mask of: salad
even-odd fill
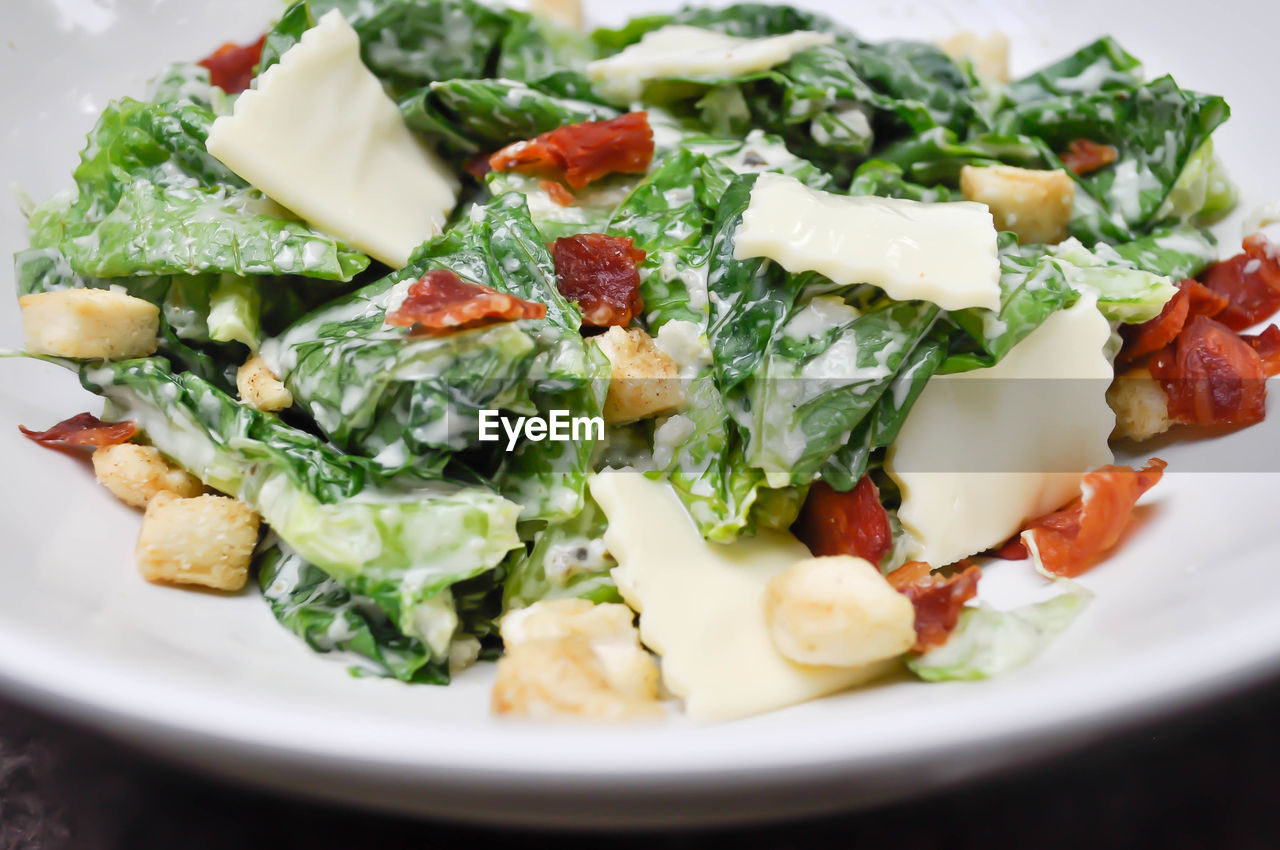
[[[238,593],[251,583],[283,627],[359,674],[440,686],[476,662],[497,661],[491,709],[501,715],[615,720],[664,718],[676,706],[697,722],[736,719],[862,684],[904,668],[925,681],[982,679],[1024,664],[1070,624],[1091,596],[1074,578],[1102,560],[1166,465],[1114,466],[1110,440],[1140,441],[1187,424],[1244,427],[1265,417],[1266,379],[1280,370],[1280,327],[1249,332],[1280,309],[1280,208],[1261,209],[1233,257],[1207,229],[1237,202],[1211,135],[1230,115],[1224,99],[1145,76],[1140,62],[1108,36],[1012,81],[1003,36],[871,43],[829,18],[787,5],[693,6],[586,32],[577,2],[542,0],[527,12],[470,0],[300,0],[260,39],[159,71],[146,98],[113,100],[90,131],[71,190],[28,208],[30,247],[14,257],[27,354],[70,369],[106,406],[26,435],[44,446],[91,448],[95,475],[115,496],[144,511],[135,558],[145,580]],[[1049,600],[1005,611],[978,601],[984,562],[1021,559],[1054,589]]]

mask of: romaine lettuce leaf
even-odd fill
[[[533,534],[530,548],[513,551],[507,560],[503,596],[503,610],[526,607],[543,599],[582,597],[597,602],[621,601],[609,572],[617,563],[607,552],[602,539],[607,523],[602,511],[588,494],[581,510],[575,516],[545,525]]]
[[[438,81],[409,93],[400,100],[400,108],[407,124],[430,141],[439,145],[441,150],[457,157],[468,157],[483,153],[491,153],[511,142],[530,138],[564,125],[593,120],[604,120],[618,116],[618,111],[610,107],[586,101],[552,96],[516,80],[499,79],[453,79]]]
[[[219,273],[240,275],[293,274],[346,281],[368,265],[369,258],[299,221],[246,184],[205,151],[205,140],[215,114],[194,102],[152,103],[125,98],[108,106],[91,133],[75,173],[77,194],[52,198],[33,211],[29,224],[32,247],[58,249],[78,273],[93,277]]]
[[[985,605],[967,607],[962,611],[958,625],[944,645],[907,660],[908,669],[926,681],[976,680],[988,678],[1021,666],[1043,650],[1050,641],[1069,626],[1092,598],[1090,592],[1074,582],[1059,580],[1062,592],[1052,599],[1007,611],[1000,611]]]
[[[1001,114],[997,122],[999,132],[1039,137],[1052,151],[1065,151],[1073,140],[1082,138],[1114,146],[1120,155],[1114,164],[1076,178],[1079,184],[1070,232],[1090,246],[1098,241],[1128,242],[1157,222],[1159,212],[1190,159],[1230,114],[1226,102],[1220,97],[1184,91],[1168,76],[1140,86],[1061,96],[1022,104]]]
[[[1110,36],[1104,36],[1056,62],[1008,85],[1007,98],[1018,104],[1105,91],[1129,91],[1143,84],[1142,64]]]
[[[327,437],[344,450],[372,458],[391,470],[443,451],[458,451],[478,443],[478,411],[488,408],[535,414],[534,394],[572,391],[596,375],[589,367],[584,343],[577,331],[581,314],[557,292],[552,258],[529,217],[523,196],[512,193],[499,197],[442,236],[424,244],[404,268],[301,319],[264,347],[264,356]],[[388,308],[402,299],[410,284],[431,269],[447,269],[476,282],[548,306],[547,318],[541,321],[509,322],[443,335],[413,335],[408,328],[385,325]]]
[[[113,417],[135,421],[151,443],[211,487],[240,499],[256,511],[293,551],[340,582],[353,595],[371,597],[404,634],[422,639],[437,660],[445,659],[457,630],[458,615],[447,589],[495,568],[519,542],[515,527],[519,507],[487,489],[462,486],[431,478],[432,469],[420,468],[409,474],[388,478],[373,463],[342,454],[314,436],[284,424],[279,418],[241,404],[194,374],[174,374],[162,358],[80,365],[83,386],[109,399]]]

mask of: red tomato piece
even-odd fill
[[[1205,425],[1223,424],[1244,425],[1259,422],[1265,418],[1266,372],[1258,352],[1234,332],[1216,320],[1197,315],[1185,327],[1174,344],[1153,357],[1149,366],[1152,375],[1159,380],[1168,398],[1168,413],[1172,421]]]
[[[1101,554],[1115,545],[1129,521],[1138,498],[1160,481],[1167,463],[1154,457],[1143,469],[1135,470],[1126,466],[1105,466],[1084,475],[1081,486],[1082,495],[1064,508],[1028,523],[1021,538],[1038,556],[1043,567],[1052,574],[1065,577],[1075,577],[1090,568]]]
[[[1173,343],[1189,319],[1198,315],[1213,317],[1227,307],[1229,301],[1223,296],[1214,292],[1196,280],[1189,279],[1178,282],[1178,292],[1167,302],[1159,316],[1145,323],[1123,326],[1120,331],[1125,343],[1116,361],[1121,365],[1131,362],[1158,351]]]
[[[1085,138],[1070,141],[1067,152],[1059,154],[1059,158],[1068,169],[1079,176],[1093,172],[1116,161],[1118,154],[1117,149],[1111,145],[1101,144]]]
[[[878,489],[869,476],[864,475],[854,488],[846,492],[837,491],[824,481],[818,481],[812,485],[794,528],[796,536],[817,556],[854,555],[878,566],[892,548],[892,535],[887,513],[881,503]]]
[[[538,184],[549,196],[551,200],[561,206],[569,206],[575,203],[576,199],[574,195],[561,184],[555,181],[547,180],[540,180]]]
[[[1209,290],[1227,299],[1227,305],[1215,318],[1231,330],[1243,330],[1274,315],[1280,308],[1280,265],[1268,243],[1258,234],[1245,239],[1244,252],[1210,267],[1202,277]]]
[[[1031,555],[1018,534],[1013,537],[998,547],[983,553],[983,556],[1012,561],[1025,560]]]
[[[479,154],[468,160],[464,165],[464,170],[473,176],[477,181],[483,181],[485,177],[492,169],[489,163],[489,156],[484,154]]]
[[[389,325],[411,327],[429,333],[448,332],[478,327],[503,321],[544,318],[546,306],[464,280],[450,270],[431,270],[410,286],[406,297],[399,307],[387,313],[385,322]]]
[[[1280,327],[1271,324],[1259,334],[1253,335],[1241,335],[1242,339],[1250,345],[1258,354],[1262,362],[1267,378],[1280,374]]]
[[[1142,324],[1122,326],[1120,333],[1125,342],[1117,359],[1118,363],[1123,364],[1160,350],[1173,342],[1181,331],[1189,315],[1191,299],[1188,290],[1180,286],[1179,290],[1166,304],[1158,316]]]
[[[600,327],[628,325],[643,308],[643,301],[639,293],[640,281],[638,265],[644,261],[647,253],[634,247],[633,239],[594,233],[587,233],[558,238],[552,246],[558,289],[567,299],[577,302],[583,313],[584,324]]]
[[[931,572],[930,564],[912,560],[887,575],[887,581],[899,592],[907,596],[915,610],[915,627],[917,639],[912,651],[922,652],[945,644],[957,624],[965,603],[976,595],[978,582],[981,577],[981,568],[963,561],[955,566],[959,571],[946,576]]]
[[[212,84],[221,88],[229,94],[239,93],[247,89],[253,79],[255,68],[259,64],[266,36],[265,34],[256,41],[247,45],[239,45],[229,42],[224,44],[213,53],[196,63],[209,70]]]
[[[46,447],[63,446],[87,446],[100,447],[124,443],[130,440],[138,431],[134,422],[128,420],[110,423],[105,422],[89,413],[85,412],[62,421],[44,431],[32,431],[20,425],[19,429],[23,435]]]
[[[494,153],[489,160],[490,167],[497,171],[541,172],[562,177],[575,191],[611,173],[642,173],[647,170],[654,152],[653,134],[646,112],[634,112],[606,121],[591,121],[563,126],[530,140],[515,142]]]

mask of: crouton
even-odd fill
[[[1004,83],[1009,81],[1008,61],[1009,41],[1005,34],[997,31],[983,38],[970,31],[961,31],[937,43],[940,49],[954,60],[966,60],[971,63],[975,75],[981,79]]]
[[[1036,170],[1005,166],[966,166],[961,171],[960,184],[965,199],[982,203],[990,208],[998,230],[1015,232],[1021,242],[1055,244],[1066,239],[1074,201],[1075,182],[1065,170]]]
[[[684,389],[679,378],[679,368],[675,361],[656,346],[653,339],[642,329],[625,330],[615,326],[605,333],[591,338],[611,363],[611,378],[603,412],[604,421],[609,424],[623,424],[674,411],[683,405],[686,399]]]
[[[32,353],[80,359],[120,360],[152,355],[158,346],[159,310],[154,304],[121,292],[96,289],[70,289],[24,295],[19,299],[27,350]]]
[[[168,492],[183,498],[199,496],[204,488],[200,480],[168,462],[154,447],[128,443],[99,447],[91,456],[96,477],[113,495],[131,506],[143,508],[160,492]]]
[[[1112,434],[1113,439],[1131,439],[1135,441],[1142,441],[1163,433],[1171,428],[1173,424],[1168,415],[1168,397],[1161,386],[1146,368],[1136,368],[1118,375],[1106,393],[1107,402],[1116,415],[1116,426]]]
[[[541,15],[558,24],[568,29],[579,32],[583,30],[583,12],[581,0],[531,0],[530,9],[533,13]]]
[[[605,667],[586,638],[570,636],[557,638],[542,638],[510,646],[498,663],[491,699],[491,711],[498,715],[511,715],[541,720],[572,718],[601,721],[650,720],[660,718],[663,712],[659,703],[652,699],[641,699],[619,691],[611,685]]]
[[[162,491],[154,496],[147,505],[136,548],[137,565],[147,581],[194,585],[235,592],[243,587],[247,579],[251,557],[257,542],[260,519],[257,514],[236,499],[213,495],[184,498]]]
[[[254,353],[238,369],[236,377],[237,388],[242,401],[259,410],[274,412],[290,407],[293,403],[292,394],[268,367],[261,355]]]
[[[609,686],[632,699],[657,699],[659,673],[652,656],[640,646],[638,632],[633,623],[634,614],[626,605],[614,603],[595,604],[585,599],[566,598],[540,601],[526,608],[513,610],[502,618],[500,629],[504,644],[509,648],[537,640],[573,637],[585,639],[599,661]]]
[[[864,559],[850,556],[806,558],[771,579],[765,590],[765,615],[774,645],[785,656],[799,664],[854,667],[899,656],[915,644],[914,609],[910,599],[892,588],[877,568]]]

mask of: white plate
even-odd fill
[[[446,689],[353,678],[279,627],[254,592],[230,599],[151,586],[138,579],[131,561],[138,516],[94,484],[87,466],[34,446],[17,435],[16,423],[45,426],[77,411],[101,409],[66,372],[36,363],[0,360],[0,540],[0,681],[11,691],[168,756],[248,781],[409,812],[501,822],[603,824],[725,821],[862,805],[915,793],[1001,765],[1068,748],[1116,727],[1270,673],[1280,658],[1279,542],[1274,505],[1280,474],[1241,474],[1249,467],[1280,471],[1275,412],[1270,423],[1223,440],[1161,449],[1175,470],[1156,491],[1121,550],[1083,582],[1098,592],[1096,603],[1050,650],[1025,669],[988,682],[932,685],[903,680],[719,727],[697,728],[679,722],[653,729],[605,729],[496,723],[487,716],[488,670],[472,670]],[[1280,158],[1276,154],[1274,34],[1280,30],[1280,7],[1249,3],[1166,2],[1160,5],[1110,0],[844,3],[823,3],[868,36],[939,36],[955,28],[1004,29],[1013,39],[1016,71],[1049,60],[1106,31],[1113,33],[1154,72],[1174,70],[1184,85],[1227,95],[1237,115],[1217,136],[1220,151],[1243,186],[1244,208],[1280,195]],[[6,128],[0,140],[2,176],[40,199],[66,186],[85,132],[110,97],[141,93],[145,78],[169,61],[202,56],[224,40],[250,41],[278,5],[270,0],[209,3],[172,0],[6,0],[0,12],[0,97]],[[1030,592],[1029,567],[997,565],[983,586],[1000,603]],[[22,217],[7,203],[0,205],[0,254],[22,248]],[[13,297],[0,297],[0,342],[17,346],[20,337]],[[660,4],[597,2],[610,21]],[[1239,215],[1223,227],[1227,254],[1239,243]]]

